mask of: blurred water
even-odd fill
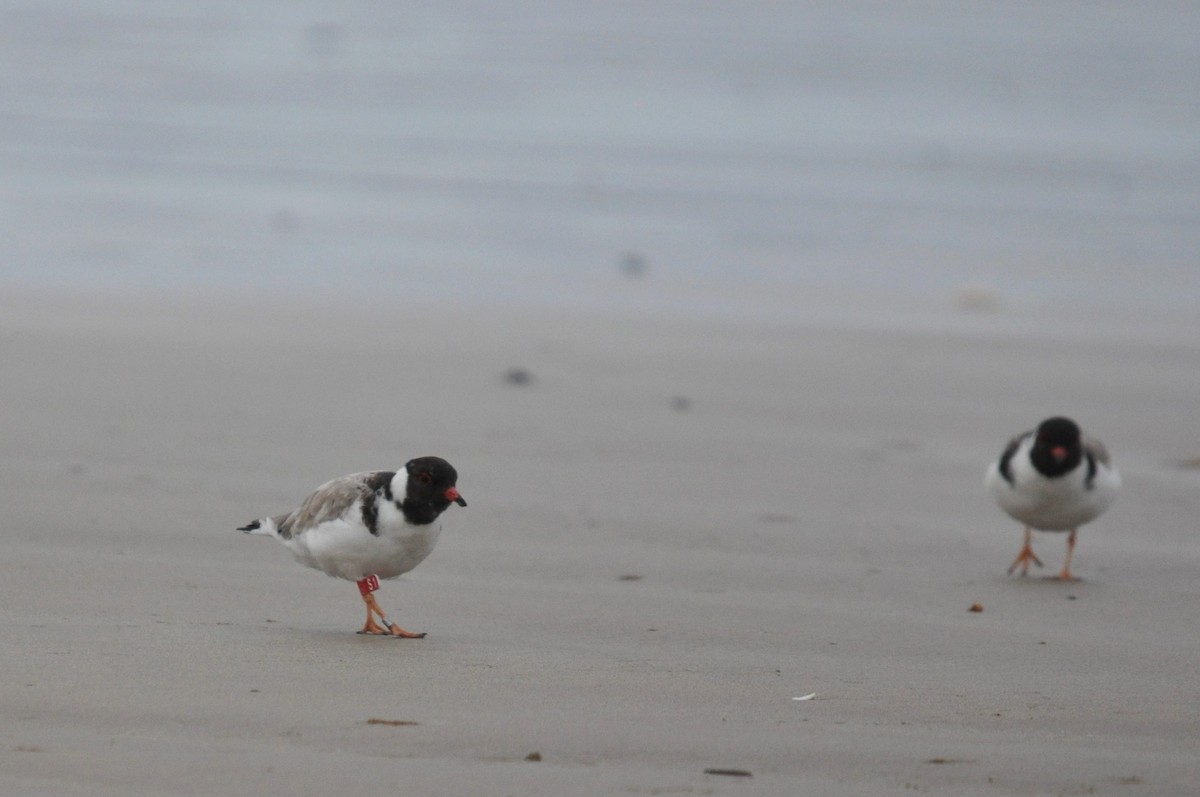
[[[202,4],[28,1],[0,3],[0,282],[111,290],[359,296],[428,302],[444,298],[744,313],[797,311],[881,297],[1023,307],[1195,315],[1200,307],[1200,3],[1042,3],[386,3],[207,2]],[[646,264],[637,278],[619,268],[628,252]]]

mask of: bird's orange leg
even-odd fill
[[[363,596],[367,611],[366,621],[362,629],[358,633],[362,634],[381,635],[385,635],[390,634],[390,630],[375,623],[374,615],[377,611],[382,619],[383,613],[379,609],[372,595],[368,594]]]
[[[1076,542],[1076,529],[1072,529],[1068,537],[1066,553],[1063,568],[1058,578],[1064,581],[1074,581],[1079,579],[1070,573],[1069,568]]]
[[[378,580],[372,577],[358,582],[361,594],[367,609],[367,617],[363,629],[357,633],[372,635],[388,635],[403,638],[424,638],[427,634],[410,632],[389,621],[383,611],[378,605],[372,593],[378,586]],[[383,625],[377,624],[373,618],[376,614]]]
[[[1032,532],[1030,527],[1026,526],[1024,530],[1024,541],[1023,546],[1020,552],[1008,569],[1008,574],[1012,574],[1020,565],[1021,569],[1021,575],[1026,576],[1028,572],[1030,561],[1039,567],[1043,566],[1042,562],[1036,556],[1033,552],[1031,545]]]

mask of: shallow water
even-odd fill
[[[10,2],[2,13],[0,163],[3,173],[0,281],[92,289],[307,295],[590,305],[657,312],[839,316],[896,303],[989,313],[1004,310],[1061,317],[1101,310],[1151,320],[1173,312],[1192,319],[1200,306],[1200,59],[1194,43],[1200,12],[1195,4],[929,4],[901,9],[883,3],[614,5],[581,3],[423,6],[206,3],[180,13],[129,2]]]

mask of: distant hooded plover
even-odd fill
[[[1066,555],[1059,579],[1074,580],[1070,567],[1078,528],[1100,516],[1116,498],[1121,482],[1102,443],[1083,434],[1075,421],[1065,417],[1052,417],[1010,441],[998,459],[986,471],[985,486],[1004,512],[1025,525],[1023,547],[1008,571],[1011,575],[1018,567],[1025,576],[1031,563],[1042,566],[1031,547],[1031,530],[1068,532]]]

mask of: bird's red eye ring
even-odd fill
[[[432,475],[428,471],[423,471],[417,474],[418,481],[423,484],[428,485],[432,483],[433,479]]]

